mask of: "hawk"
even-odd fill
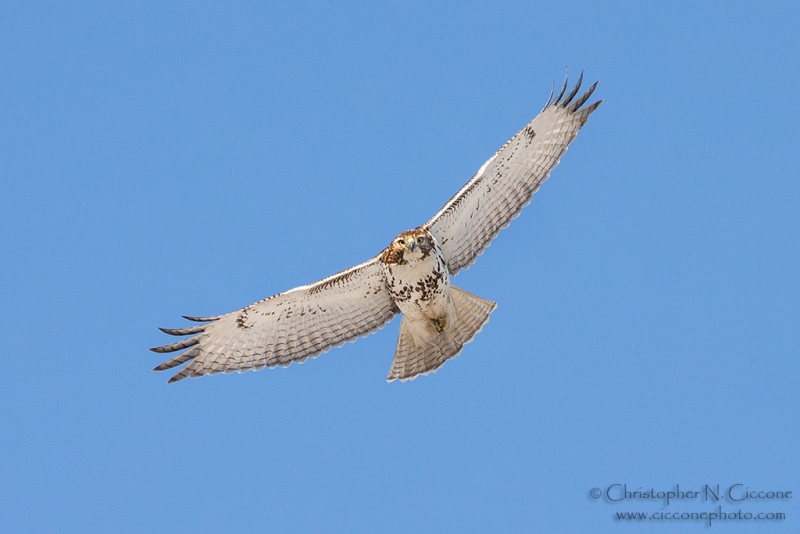
[[[395,353],[387,380],[408,380],[433,371],[455,355],[479,332],[497,305],[451,285],[451,278],[474,262],[500,230],[516,217],[559,161],[578,132],[602,101],[582,107],[597,87],[597,82],[576,99],[583,75],[567,95],[567,79],[553,100],[553,90],[543,110],[502,146],[452,198],[426,224],[401,233],[375,258],[308,285],[300,286],[223,315],[185,318],[201,324],[187,328],[161,329],[166,334],[191,337],[149,350],[162,354],[182,351],[153,370],[162,371],[190,362],[169,379],[168,384],[189,377],[283,366],[315,357],[333,347],[374,332],[399,313],[403,313]]]

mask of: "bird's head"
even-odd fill
[[[426,230],[420,227],[400,233],[383,252],[382,258],[385,263],[396,264],[403,264],[409,262],[417,261],[427,257],[435,247],[435,238]]]

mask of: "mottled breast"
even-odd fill
[[[388,289],[399,309],[411,319],[438,319],[446,316],[449,297],[449,273],[441,250],[435,238],[426,229],[419,228],[400,233],[380,256],[385,270]]]

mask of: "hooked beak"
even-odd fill
[[[409,251],[413,252],[416,248],[417,245],[415,239],[412,238],[407,241],[406,247]]]

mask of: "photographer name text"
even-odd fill
[[[737,483],[729,485],[713,484],[706,484],[698,489],[684,489],[677,483],[674,488],[667,490],[658,490],[654,488],[633,487],[623,483],[614,483],[603,489],[598,487],[591,489],[589,493],[592,498],[597,499],[602,498],[610,502],[620,502],[628,500],[654,500],[663,501],[667,506],[672,501],[689,501],[716,502],[723,501],[734,502],[757,501],[785,501],[793,498],[792,490],[751,488],[745,484]]]

